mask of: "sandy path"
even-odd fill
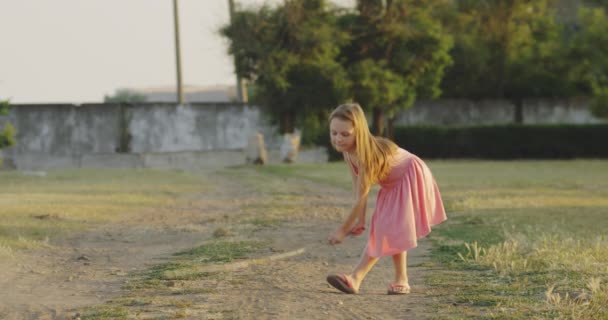
[[[209,285],[215,287],[212,292],[181,297],[190,301],[185,317],[192,319],[421,319],[428,317],[427,308],[430,298],[423,283],[424,274],[429,271],[419,265],[427,260],[428,246],[423,240],[411,253],[408,260],[410,281],[414,292],[406,296],[386,296],[386,287],[394,275],[391,258],[382,259],[369,274],[358,295],[341,294],[324,282],[328,273],[349,271],[355,264],[365,244],[365,236],[347,239],[343,244],[336,246],[327,245],[324,240],[338,222],[339,216],[349,205],[350,194],[344,190],[293,179],[282,179],[280,187],[301,195],[305,204],[282,227],[264,228],[254,235],[255,239],[270,242],[273,252],[285,252],[302,248],[306,250],[304,254],[273,262],[256,265],[227,274]],[[122,287],[128,281],[130,272],[146,270],[151,266],[165,260],[171,253],[198,245],[208,238],[216,227],[239,221],[239,215],[248,214],[243,209],[255,204],[265,194],[227,178],[215,174],[208,177],[215,179],[213,192],[185,197],[174,207],[151,209],[126,215],[121,224],[107,225],[51,244],[50,248],[18,255],[13,259],[0,261],[0,319],[69,319],[83,306],[101,304],[124,293]],[[131,310],[143,319],[165,314],[165,310]],[[205,286],[204,281],[200,281],[194,285]]]

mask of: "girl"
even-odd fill
[[[328,239],[331,245],[340,244],[348,234],[359,235],[365,228],[365,220],[367,196],[373,184],[378,183],[381,187],[377,197],[376,207],[371,222],[368,242],[359,262],[351,273],[330,275],[326,279],[332,286],[345,293],[357,293],[364,278],[381,256],[392,256],[395,269],[395,278],[388,288],[388,294],[406,294],[411,292],[406,271],[406,251],[417,246],[417,239],[427,236],[433,226],[447,219],[437,185],[429,169],[421,159],[401,148],[389,140],[379,137],[375,137],[370,133],[364,112],[358,104],[344,104],[337,107],[330,116],[330,130],[331,142],[335,149],[343,154],[345,161],[351,169],[355,202],[350,214]]]

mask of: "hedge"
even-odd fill
[[[422,157],[429,158],[471,158],[494,159],[558,159],[581,158],[608,158],[608,124],[580,125],[563,124],[559,125],[514,125],[451,127],[400,127],[395,130],[395,142],[406,149]]]
[[[395,127],[395,136],[394,141],[403,148],[423,158],[467,158],[490,159],[560,159],[583,158],[608,158],[608,124],[578,125],[565,124],[551,125],[495,125],[452,127],[424,126]],[[327,146],[330,150],[330,160],[342,160],[341,155],[335,152],[330,146],[328,132],[318,136],[317,144]]]

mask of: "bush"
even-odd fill
[[[6,123],[3,128],[0,132],[0,149],[10,146],[15,145],[15,138],[14,140],[15,133],[15,129],[10,123]],[[4,116],[8,115],[9,105],[9,101],[0,101],[0,116]]]
[[[598,117],[603,118],[608,118],[608,87],[601,88],[596,88],[594,91],[594,95],[593,99],[591,103],[591,110],[592,114]]]
[[[322,146],[327,148],[329,161],[337,161],[343,159],[342,154],[338,152],[332,147],[330,139],[329,126],[327,119],[329,115],[327,114],[314,114],[306,116],[301,125],[303,127],[302,134],[302,145],[307,146],[315,145],[316,146]]]
[[[14,138],[15,134],[15,130],[13,126],[9,123],[7,123],[2,131],[0,131],[0,149],[10,146],[14,145],[15,144],[15,140]]]
[[[451,127],[430,127],[426,126],[406,127],[398,127],[395,131],[395,142],[404,148],[422,157],[429,158],[467,158],[508,159],[531,158],[535,159],[602,158],[608,157],[608,124],[598,124],[596,125],[507,125],[485,126]]]

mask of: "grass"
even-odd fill
[[[437,308],[438,318],[523,319],[608,319],[608,242],[604,235],[608,226],[608,161],[569,161],[457,162],[433,162],[433,171],[438,178],[450,219],[430,235],[436,246],[432,257],[445,267],[431,275],[428,281],[440,290],[438,295],[443,297]]]
[[[125,307],[103,306],[92,307],[87,309],[87,313],[79,317],[83,320],[98,320],[113,319],[117,320],[122,319],[128,319],[128,311]]]
[[[312,164],[300,164],[296,165],[288,164],[279,164],[270,166],[258,167],[259,172],[273,176],[287,177],[295,179],[305,179],[321,183],[340,188],[351,189],[351,178],[348,169],[345,164],[338,162],[336,163],[330,163],[326,165]]]
[[[261,245],[260,243],[247,241],[232,242],[228,241],[214,241],[201,246],[180,252],[175,253],[174,256],[191,259],[201,262],[212,263],[227,263],[251,253],[255,252]]]
[[[608,160],[536,161],[427,161],[439,184],[449,217],[447,222],[437,227],[430,237],[435,245],[432,254],[435,272],[426,280],[437,290],[436,319],[608,319],[608,241],[605,236],[608,226]],[[343,162],[324,165],[279,165],[259,168],[258,172],[284,178],[306,179],[344,188],[350,188],[350,178]]]
[[[236,277],[220,271],[210,272],[199,271],[210,265],[221,265],[256,254],[264,247],[263,242],[249,241],[212,240],[200,246],[175,253],[170,261],[155,265],[141,274],[132,274],[128,284],[124,287],[125,291],[123,296],[109,301],[102,305],[91,307],[83,310],[83,319],[118,319],[129,318],[140,313],[146,318],[145,314],[161,314],[171,319],[187,317],[188,310],[198,306],[191,298],[195,296],[215,295],[217,286],[228,282],[241,281]]]
[[[275,228],[284,224],[300,220],[306,220],[310,218],[310,213],[302,209],[310,205],[311,200],[308,186],[298,185],[298,180],[307,179],[305,175],[297,176],[296,171],[309,172],[314,172],[313,167],[306,165],[287,165],[279,164],[260,167],[242,166],[236,167],[220,172],[223,176],[238,182],[243,190],[256,190],[252,192],[247,192],[242,195],[242,199],[246,199],[246,205],[241,208],[243,214],[238,222],[247,226],[249,233],[255,233],[262,229]],[[237,222],[233,218],[231,222]]]
[[[26,176],[18,172],[0,172],[0,255],[10,255],[17,250],[44,246],[50,238],[61,236],[75,230],[82,230],[101,223],[119,221],[124,214],[149,207],[169,205],[184,193],[200,192],[207,187],[202,174],[194,174],[181,171],[167,171],[143,170],[78,170],[52,171],[45,175]]]
[[[206,265],[213,264],[222,264],[231,262],[235,260],[240,259],[256,252],[263,247],[263,243],[255,241],[223,241],[215,240],[200,246],[173,254],[174,258],[171,261],[153,266],[152,268],[141,277],[141,281],[129,284],[129,289],[142,288],[147,288],[165,285],[164,281],[173,280],[196,280],[211,276],[210,272],[199,271]]]
[[[431,287],[429,301],[436,301],[432,313],[437,319],[608,319],[608,241],[605,236],[608,229],[608,160],[538,161],[490,161],[460,160],[456,161],[427,161],[440,187],[449,219],[430,234],[433,244],[432,261],[426,263],[431,271],[426,281]],[[0,253],[8,254],[25,247],[45,245],[46,239],[74,229],[79,230],[98,223],[119,220],[123,212],[170,203],[183,192],[199,191],[206,186],[200,177],[180,172],[130,171],[83,171],[51,172],[47,177],[32,177],[0,172]],[[258,228],[268,228],[299,219],[308,219],[311,212],[298,213],[310,200],[306,194],[306,185],[296,189],[288,186],[307,180],[349,190],[351,183],[347,168],[342,162],[323,165],[280,165],[233,168],[222,173],[236,179],[243,187],[243,197],[241,218],[236,218],[215,235],[215,240],[193,249],[178,253],[169,262],[152,267],[141,279],[132,281],[126,286],[127,294],[121,301],[101,307],[86,314],[91,319],[124,318],[125,308],[153,309],[166,304],[169,297],[214,293],[208,290],[223,281],[244,281],[238,277],[230,279],[226,274],[198,272],[198,264],[225,263],[256,252],[259,244],[224,240],[238,223]],[[172,300],[171,318],[187,317],[188,301]],[[166,277],[174,272],[182,277]]]

